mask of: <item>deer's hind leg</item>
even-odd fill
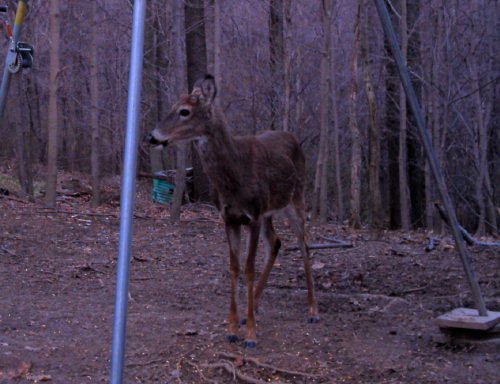
[[[249,238],[248,253],[245,268],[245,272],[247,291],[247,313],[245,345],[246,348],[251,348],[255,347],[257,342],[256,333],[256,328],[254,304],[254,290],[255,268],[255,261],[260,231],[260,223],[256,222],[249,225]]]
[[[316,323],[319,321],[319,317],[315,297],[314,288],[314,284],[310,262],[310,258],[305,229],[305,205],[302,198],[297,198],[287,207],[286,212],[290,225],[296,235],[300,251],[303,259],[306,282],[308,294],[307,300],[308,306],[308,323]]]
[[[239,320],[236,297],[237,293],[237,288],[238,276],[240,271],[239,258],[241,239],[241,230],[239,224],[230,224],[226,223],[226,234],[229,246],[229,255],[231,279],[230,294],[230,303],[228,323],[228,333],[226,337],[229,342],[237,342],[237,334],[239,326]]]
[[[265,243],[266,249],[267,247],[266,263],[255,289],[254,296],[255,301],[254,303],[254,307],[257,312],[258,308],[258,303],[263,291],[281,246],[281,242],[274,229],[271,216],[264,218],[263,223],[263,232]]]

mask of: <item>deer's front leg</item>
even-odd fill
[[[253,222],[250,226],[250,234],[248,251],[248,255],[246,261],[245,272],[247,288],[247,316],[245,344],[245,348],[252,348],[256,346],[256,337],[254,309],[254,290],[255,268],[255,260],[260,230],[260,225]]]
[[[264,268],[260,276],[260,278],[256,286],[254,294],[255,301],[254,303],[256,312],[258,310],[258,304],[266,283],[268,279],[270,273],[273,267],[280,248],[281,246],[281,242],[276,233],[273,227],[272,218],[268,217],[263,220],[263,232],[267,249],[267,260]]]
[[[228,322],[228,329],[227,340],[231,342],[237,342],[237,335],[239,324],[238,312],[236,299],[237,291],[237,283],[239,272],[239,256],[241,239],[240,230],[240,224],[232,224],[226,223],[226,234],[229,246],[230,272],[231,277],[230,298],[230,306]]]

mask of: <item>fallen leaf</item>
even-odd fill
[[[319,270],[325,267],[325,264],[321,262],[316,261],[316,262],[313,263],[312,268],[314,270]]]
[[[237,356],[234,360],[234,364],[236,367],[240,367],[244,365],[244,360],[243,356]]]
[[[44,382],[52,380],[52,378],[50,375],[42,374],[40,375],[28,375],[27,378],[35,383]]]
[[[31,366],[31,364],[25,361],[23,361],[13,357],[3,356],[0,360],[0,379],[4,379],[8,380],[17,379],[27,374]]]

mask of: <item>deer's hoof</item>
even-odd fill
[[[244,345],[245,348],[250,349],[255,348],[257,344],[258,343],[254,340],[245,340]]]
[[[244,318],[240,320],[239,325],[242,326],[246,325],[247,322],[246,318]]]
[[[310,324],[314,324],[319,323],[320,319],[319,316],[312,316],[308,318],[308,323]]]
[[[230,335],[226,335],[226,341],[230,342],[231,343],[235,343],[238,339],[239,338],[235,335],[229,334]]]

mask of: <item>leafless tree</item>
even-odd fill
[[[97,27],[96,6],[96,1],[90,1],[90,23],[91,27],[90,36],[90,90],[91,112],[91,133],[92,137],[91,144],[91,157],[92,205],[93,207],[97,207],[100,203],[100,144],[101,140],[99,122],[99,107],[98,72],[97,49],[96,31]]]
[[[218,99],[235,135],[253,134],[270,127],[292,131],[299,139],[307,160],[307,201],[316,204],[312,212],[326,212],[341,221],[350,216],[354,225],[412,229],[422,226],[439,230],[441,223],[435,212],[436,189],[414,129],[390,54],[384,51],[384,36],[371,2],[364,0],[361,15],[357,17],[359,1],[334,0],[330,25],[323,25],[318,9],[325,1],[253,0],[238,2],[223,0],[195,0],[168,3],[152,0],[148,4],[141,130],[151,129],[171,106],[175,96],[189,91],[195,79],[214,69],[222,97]],[[113,0],[82,3],[32,0],[22,36],[36,47],[34,68],[14,76],[5,116],[0,127],[0,162],[18,162],[20,181],[29,186],[29,164],[33,162],[33,179],[40,180],[40,169],[46,170],[47,204],[55,204],[56,172],[68,172],[95,182],[98,173],[103,184],[110,175],[120,174],[122,164],[131,30],[132,3]],[[431,133],[433,146],[451,192],[462,226],[479,234],[498,234],[500,134],[496,128],[500,120],[500,88],[496,69],[500,66],[498,37],[500,6],[497,1],[392,0],[390,10],[394,26],[407,56],[407,62]],[[174,160],[184,156],[167,150],[154,157],[143,146],[138,164],[143,172],[173,166]],[[325,73],[325,33],[326,27],[331,28],[331,64]],[[179,178],[187,166],[200,170],[188,147],[187,161],[178,163]],[[197,172],[194,186],[199,196],[205,187]],[[330,80],[327,102],[322,77],[326,74]],[[179,212],[182,195],[172,210],[172,219]],[[0,59],[2,63],[7,46],[0,43]],[[175,189],[180,192],[185,182],[177,180]],[[325,126],[325,103],[331,106]],[[16,1],[5,0],[13,12]],[[97,17],[91,22],[91,7]],[[182,7],[181,17],[173,7]]]
[[[45,202],[48,207],[55,207],[56,203],[57,175],[58,135],[59,116],[58,111],[58,84],[60,52],[59,50],[60,30],[60,9],[58,0],[50,0],[50,37],[51,41],[50,52],[50,68],[49,91],[48,125],[47,166],[46,191],[46,197]]]

